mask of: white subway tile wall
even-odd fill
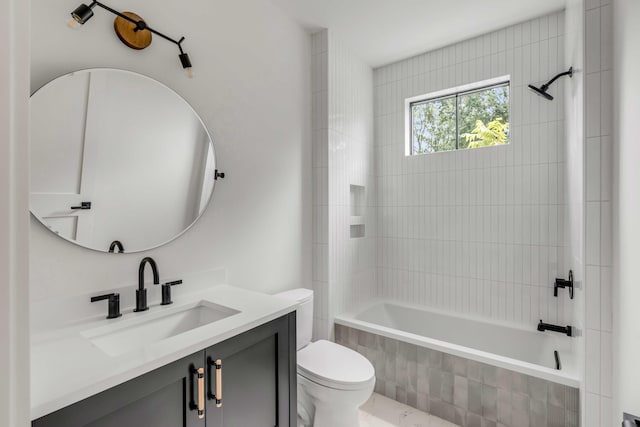
[[[586,159],[585,170],[586,192],[586,274],[584,286],[586,293],[586,329],[585,378],[587,412],[584,425],[588,427],[606,427],[620,424],[620,417],[612,413],[612,347],[612,317],[611,244],[612,222],[611,214],[612,176],[612,73],[612,0],[589,0],[586,4],[585,19],[586,47],[585,51],[586,75],[585,96],[586,118]]]
[[[565,309],[569,316],[569,324],[576,328],[577,334],[571,341],[574,355],[575,371],[581,373],[585,370],[585,321],[586,299],[584,286],[586,274],[591,274],[585,271],[585,205],[586,193],[585,174],[586,162],[591,160],[591,155],[586,154],[584,93],[585,79],[585,42],[584,38],[585,12],[583,0],[568,0],[565,15],[565,69],[572,65],[575,71],[573,78],[565,86],[566,102],[564,107],[566,112],[565,128],[566,172],[565,170],[567,208],[565,212],[566,236],[565,258],[573,272],[576,286],[574,300],[565,299]],[[582,381],[579,394],[580,400],[581,417],[584,425],[586,401],[585,383]]]
[[[314,339],[327,338],[330,330],[329,303],[330,299],[329,284],[329,243],[328,152],[328,31],[322,31],[312,35],[312,133],[313,196],[312,271],[314,298],[314,316],[313,335]]]
[[[333,293],[331,313],[337,314],[353,308],[355,304],[373,297],[376,280],[376,218],[373,123],[373,73],[371,68],[362,61],[329,30],[329,106],[328,110],[329,146],[329,269],[330,285]],[[364,237],[350,238],[351,200],[351,185],[358,185],[364,193]]]
[[[314,339],[330,338],[333,331],[332,319],[335,314],[343,312],[355,305],[374,296],[376,280],[376,229],[377,221],[374,161],[373,118],[373,70],[355,55],[327,29],[313,35],[314,100],[313,105],[314,127],[314,289],[316,297]],[[351,185],[358,186],[364,193],[364,203],[359,208],[358,217],[364,217],[364,237],[354,238],[350,237],[351,213]]]
[[[374,73],[376,165],[378,185],[378,296],[532,326],[540,319],[561,324],[567,321],[563,302],[566,292],[554,299],[552,286],[555,278],[567,276],[569,267],[565,259],[565,211],[564,80],[560,80],[549,89],[556,99],[552,103],[532,94],[525,86],[544,83],[564,68],[564,16],[562,12],[529,21],[377,69]],[[407,157],[405,153],[405,98],[504,75],[511,76],[511,145]]]

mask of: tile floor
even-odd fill
[[[456,425],[403,404],[376,393],[374,393],[370,399],[360,408],[360,419],[361,427],[457,427]]]

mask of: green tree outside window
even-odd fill
[[[443,98],[418,102],[411,105],[411,132],[411,154],[420,154],[508,144],[509,140],[509,87],[507,83],[498,86],[470,92],[456,94]]]

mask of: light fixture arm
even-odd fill
[[[77,23],[84,25],[93,15],[93,9],[97,6],[134,25],[133,32],[143,31],[145,30],[162,38],[178,46],[180,54],[179,59],[182,66],[186,71],[188,76],[192,78],[192,65],[189,56],[183,51],[182,44],[186,37],[182,37],[178,40],[172,38],[148,26],[146,22],[138,16],[129,12],[122,13],[96,0],[94,0],[88,5],[82,4],[71,13],[73,19],[71,20],[69,25],[73,27]],[[126,45],[135,49],[144,49],[151,41],[150,35],[146,45],[140,47],[131,45],[127,40],[123,38],[117,27],[118,20],[116,18],[116,32],[121,39]]]
[[[182,43],[185,39],[184,35],[179,41],[169,40],[177,44],[181,54],[184,54],[184,52],[182,48]]]
[[[179,46],[182,54],[181,42],[185,39],[182,37],[180,41],[178,41],[148,26],[145,21],[141,20],[137,20],[133,19],[114,9],[98,1],[94,1],[88,6],[92,8],[97,5],[115,15],[136,25],[136,29],[133,31],[147,30],[156,35],[163,38],[168,41],[169,41]]]

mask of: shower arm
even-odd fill
[[[543,88],[547,88],[557,80],[557,79],[566,75],[569,75],[571,78],[573,73],[573,69],[571,66],[570,69],[567,71],[561,73],[552,78],[550,81],[543,85]]]

